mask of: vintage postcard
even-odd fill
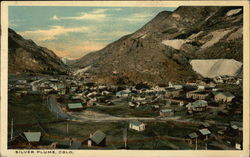
[[[59,1],[53,2],[13,1],[1,3],[1,129],[0,157],[56,156],[68,157],[95,156],[163,157],[168,156],[212,156],[245,157],[249,156],[249,1],[86,1]]]

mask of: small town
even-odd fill
[[[9,156],[9,152],[17,156],[34,150],[35,154],[71,153],[78,155],[76,150],[90,150],[81,152],[85,155],[92,156],[101,156],[97,150],[119,150],[120,155],[131,156],[138,156],[144,150],[154,150],[152,156],[169,156],[176,152],[176,157],[180,151],[174,151],[168,154],[160,150],[185,150],[195,156],[203,156],[203,151],[206,157],[212,153],[219,155],[216,150],[227,150],[228,155],[243,156],[249,153],[247,132],[248,126],[244,125],[248,119],[248,77],[248,52],[245,41],[248,34],[246,14],[248,9],[247,3],[233,3],[229,5],[212,1],[203,5],[171,2],[128,2],[104,2],[91,4],[87,1],[77,5],[65,4],[61,3],[43,6],[41,4],[33,5],[6,4],[5,9],[8,13],[3,13],[3,19],[8,19],[3,28],[3,38],[4,44],[2,65],[7,65],[1,82],[9,82],[1,90],[3,115],[2,122],[7,119],[7,125],[2,123],[4,142],[2,156]],[[131,155],[127,152],[136,152]],[[89,154],[84,152],[93,152]]]
[[[134,85],[108,85],[98,84],[67,76],[54,77],[48,76],[33,76],[9,79],[9,97],[10,109],[14,100],[17,109],[17,103],[28,103],[23,106],[35,105],[31,103],[40,103],[41,109],[34,108],[33,112],[26,109],[27,115],[32,116],[27,119],[17,118],[20,111],[14,112],[9,114],[9,148],[45,148],[58,149],[62,148],[77,149],[188,149],[195,150],[218,149],[242,149],[243,128],[242,123],[242,79],[234,77],[217,77],[213,79],[208,78],[182,84],[171,82],[165,85],[152,86],[142,83]],[[24,101],[15,101],[19,99]]]

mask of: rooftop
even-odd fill
[[[208,135],[212,133],[207,129],[202,129],[198,131],[203,135]]]
[[[168,112],[172,112],[172,109],[162,109],[161,112],[166,112],[164,113]]]
[[[235,97],[232,93],[228,92],[218,92],[214,93],[215,97],[217,95],[221,95],[227,97]]]
[[[78,109],[83,107],[81,103],[69,103],[68,106],[69,109]]]
[[[106,137],[106,133],[105,135],[102,131],[98,130],[90,137],[92,138],[89,138],[97,144],[100,144],[104,139]]]
[[[193,101],[192,106],[197,107],[203,106],[203,105],[207,104],[207,101],[203,100],[198,100],[194,102]]]
[[[140,126],[142,123],[143,125],[143,123],[137,120],[133,120],[135,121],[132,121],[129,123],[137,126]]]
[[[191,139],[196,138],[199,136],[194,132],[192,133],[191,133],[188,135]]]
[[[26,138],[29,142],[39,142],[40,141],[41,133],[42,132],[24,132],[24,134]]]

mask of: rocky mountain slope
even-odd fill
[[[242,29],[243,17],[243,11],[241,7],[203,7],[181,6],[173,12],[164,11],[160,13],[153,19],[140,29],[134,33],[123,37],[107,46],[100,51],[92,52],[78,60],[72,67],[88,69],[81,73],[78,72],[78,76],[83,77],[90,76],[89,79],[102,83],[126,83],[131,82],[136,83],[145,82],[149,84],[166,84],[168,81],[181,82],[194,79],[201,76],[191,69],[189,61],[192,59],[234,59],[238,61],[243,61]]]
[[[33,73],[54,74],[64,74],[66,71],[66,65],[62,62],[58,56],[56,56],[54,52],[44,47],[39,46],[35,44],[32,40],[27,40],[18,34],[13,30],[12,29],[8,29],[8,65],[9,73],[17,74],[20,73]]]

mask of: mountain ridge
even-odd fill
[[[118,40],[108,45],[104,48],[98,51],[90,53],[80,59],[70,66],[77,68],[85,68],[89,66],[87,71],[83,74],[78,74],[79,77],[86,78],[85,74],[87,73],[89,80],[102,83],[130,82],[135,83],[145,82],[149,84],[161,84],[170,81],[183,82],[202,77],[193,70],[189,63],[189,60],[196,59],[217,59],[221,58],[230,59],[234,59],[242,62],[243,58],[242,31],[243,20],[242,11],[242,7],[191,7],[182,6],[171,12],[161,12],[154,18],[137,31],[131,34],[122,37]]]
[[[37,45],[33,40],[29,39],[25,39],[20,35],[10,28],[8,30],[8,53],[9,57],[8,63],[9,69],[9,73],[17,74],[20,73],[32,73],[53,74],[66,74],[67,72],[67,67],[54,52],[44,47],[40,46]]]

